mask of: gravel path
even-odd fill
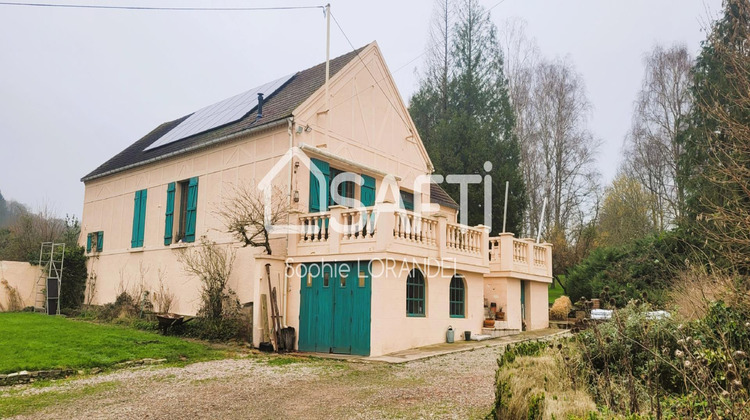
[[[121,370],[46,387],[24,387],[19,392],[26,393],[57,392],[61,394],[83,394],[86,389],[96,390],[78,398],[60,398],[60,404],[18,418],[118,419],[127,418],[172,419],[217,418],[379,418],[480,418],[490,411],[494,396],[493,388],[496,359],[501,349],[496,347],[478,349],[397,365],[259,355],[242,358],[197,363],[183,367],[147,367]]]

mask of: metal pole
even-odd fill
[[[325,6],[326,22],[326,56],[325,79],[326,108],[326,112],[330,110],[329,88],[330,68],[330,3]],[[327,118],[330,118],[330,114]]]
[[[538,231],[536,241],[537,245],[540,241],[542,225],[543,222],[546,209],[547,202],[547,198],[545,197],[540,218],[538,227]]]
[[[508,202],[509,181],[506,181],[505,190],[504,212],[503,219],[503,225],[502,232],[505,233],[506,231],[507,210]]]

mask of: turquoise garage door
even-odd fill
[[[319,263],[305,264],[301,271],[301,288],[299,346],[300,351],[348,354],[370,355],[370,321],[371,277],[367,262],[343,262],[341,263]]]

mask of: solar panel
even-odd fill
[[[258,94],[263,93],[265,98],[275,92],[293,77],[295,73],[270,82],[196,111],[189,117],[143,150],[151,150],[232,122],[239,120],[256,107],[258,103]]]

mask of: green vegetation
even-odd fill
[[[595,413],[596,406],[584,388],[571,381],[570,373],[565,364],[559,346],[545,342],[527,342],[507,347],[498,361],[498,370],[495,383],[496,395],[494,407],[489,417],[495,419],[543,419],[554,418],[563,419]]]
[[[50,406],[108,391],[115,389],[119,383],[113,381],[67,390],[44,391],[36,393],[25,393],[20,390],[12,390],[6,393],[0,394],[0,418],[4,418],[34,412]]]
[[[554,303],[555,300],[561,296],[565,295],[565,291],[562,287],[558,282],[556,278],[555,280],[549,289],[548,293],[549,299],[548,299],[550,304]],[[560,276],[563,278],[560,280],[564,281],[565,276]]]
[[[515,117],[510,98],[496,27],[485,8],[473,0],[465,0],[451,4],[439,2],[435,24],[440,28],[442,36],[433,38],[429,49],[438,53],[439,57],[431,54],[418,90],[410,100],[409,111],[438,174],[488,174],[492,176],[492,197],[503,197],[506,181],[510,182],[507,221],[507,231],[520,232],[526,204],[526,189],[520,166],[521,158],[520,146],[514,131]],[[484,224],[484,185],[472,184],[468,187],[469,210],[468,225]],[[492,232],[499,232],[503,226],[503,200],[494,199],[492,211]],[[458,202],[460,185],[443,183],[443,188]],[[492,164],[485,167],[487,160]]]
[[[604,247],[596,249],[578,265],[569,270],[566,283],[568,295],[574,303],[582,297],[587,299],[599,298],[606,289],[610,294],[618,296],[618,305],[623,306],[629,299],[643,299],[645,291],[647,301],[663,306],[667,301],[667,293],[677,275],[689,266],[693,240],[679,230],[669,232],[640,239],[619,247]]]
[[[119,326],[97,324],[31,313],[0,313],[0,352],[3,356],[0,360],[0,374],[24,370],[40,370],[58,368],[78,368],[109,367],[121,362],[146,358],[165,359],[170,362],[183,360],[194,361],[221,357],[224,353],[213,349],[202,344]]]

